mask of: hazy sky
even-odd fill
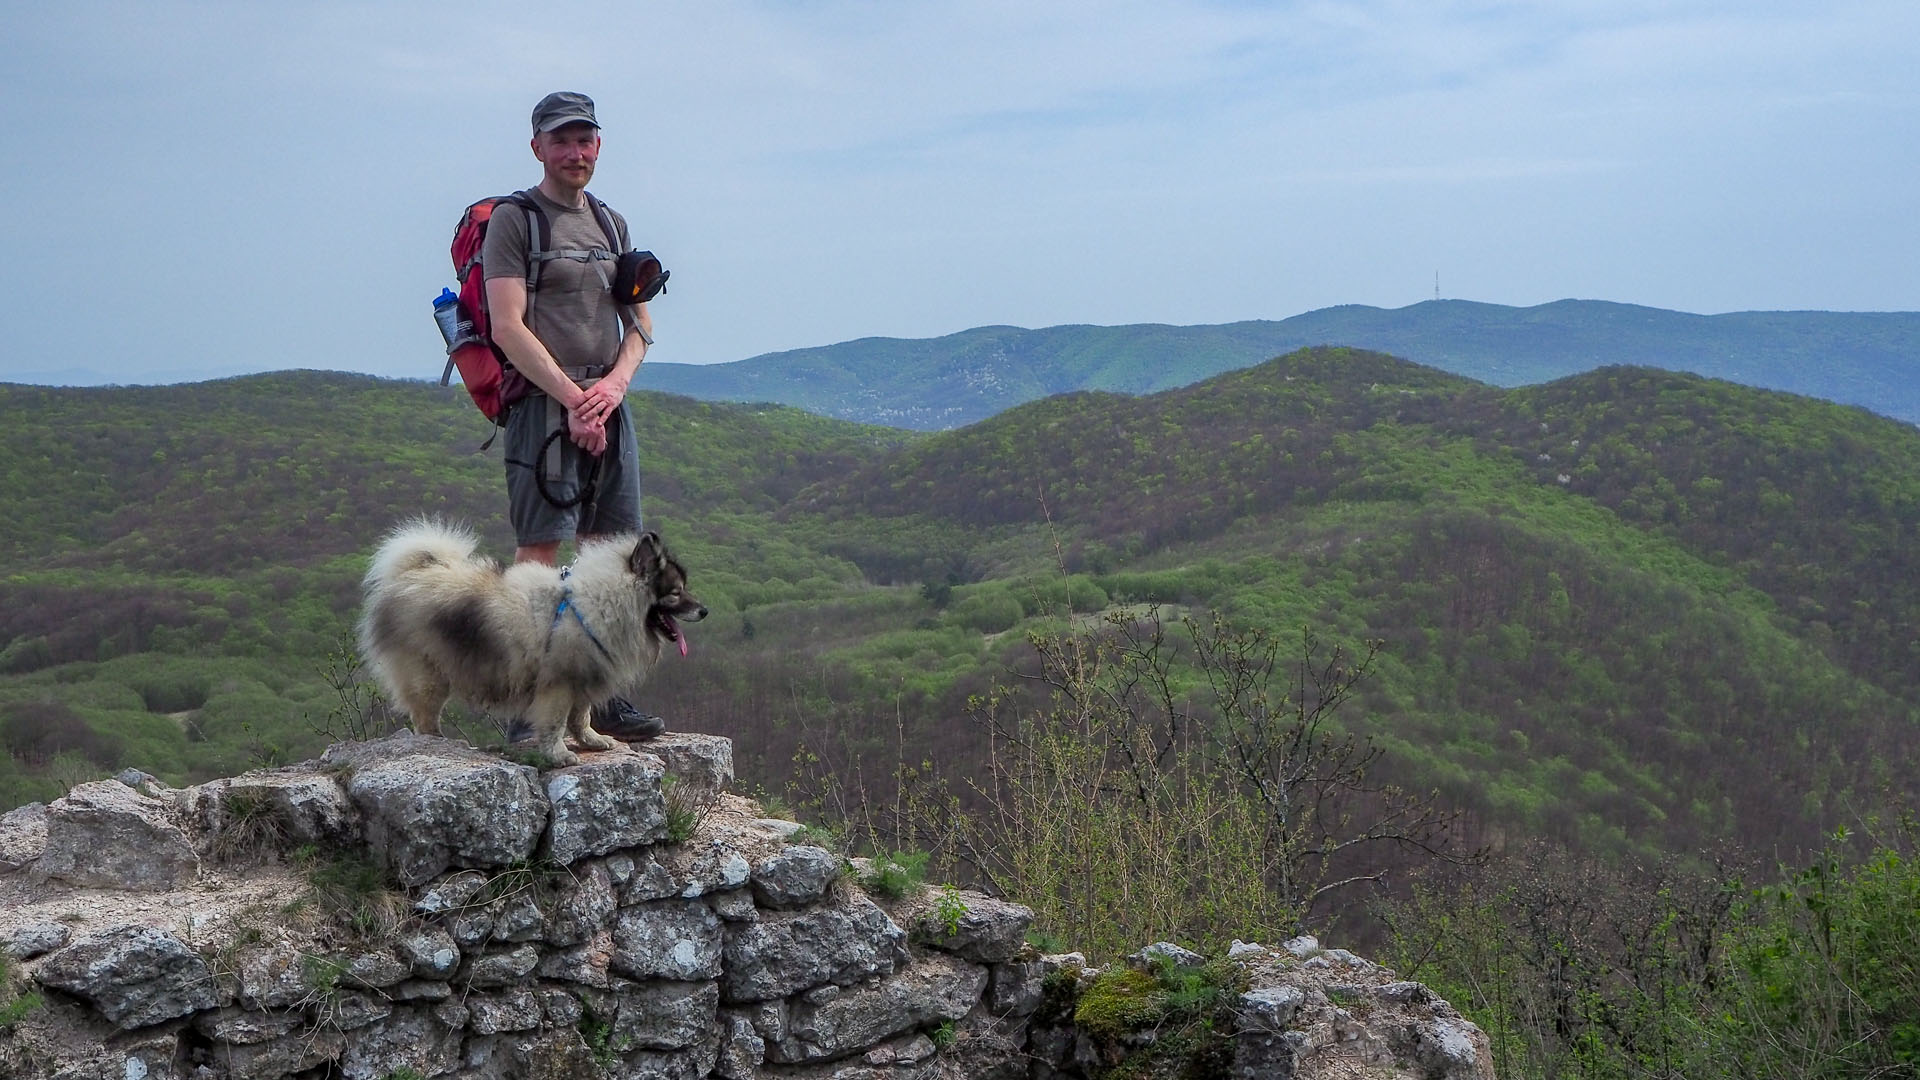
[[[1573,296],[1704,312],[1757,309],[1913,310],[1920,302],[1920,4],[1912,0],[1453,2],[736,2],[584,4],[0,1],[0,191],[0,380],[144,382],[300,366],[436,377],[443,359],[429,301],[451,277],[446,244],[466,202],[538,182],[528,145],[530,106],[549,89],[580,89],[597,99],[606,141],[594,187],[675,273],[656,311],[656,360],[703,363],[872,335],[929,337],[981,324],[1204,323],[1287,316],[1341,302],[1401,306],[1441,295],[1523,306]]]

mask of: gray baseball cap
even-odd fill
[[[550,132],[568,123],[585,122],[596,128],[600,127],[595,116],[593,101],[586,95],[576,92],[561,91],[548,94],[535,107],[532,114],[532,125],[535,133]]]

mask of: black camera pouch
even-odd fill
[[[620,306],[628,306],[647,302],[663,291],[670,274],[651,251],[628,251],[618,257],[612,288],[613,297]]]

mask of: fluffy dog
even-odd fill
[[[364,580],[365,600],[360,627],[361,650],[392,701],[404,706],[417,733],[438,735],[440,712],[450,695],[493,711],[525,716],[534,725],[538,750],[555,765],[575,765],[580,758],[565,746],[565,734],[587,749],[611,750],[622,744],[590,729],[591,706],[643,680],[670,642],[687,651],[678,623],[703,619],[707,609],[688,592],[686,574],[653,531],[583,544],[570,570],[523,562],[503,570],[494,561],[475,554],[476,538],[465,529],[420,520],[398,528],[380,545]]]

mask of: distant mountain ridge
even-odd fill
[[[961,427],[1025,402],[1076,390],[1148,393],[1184,386],[1307,346],[1342,345],[1382,352],[1498,386],[1531,385],[1619,363],[1679,371],[1858,406],[1920,425],[1920,312],[1746,312],[1700,315],[1605,301],[1565,300],[1525,308],[1458,300],[1435,300],[1392,310],[1353,304],[1322,309],[1278,321],[1257,320],[1216,325],[1057,326],[1034,330],[991,325],[932,339],[869,338],[712,365],[644,364],[635,386],[717,401],[761,401],[790,405],[829,417],[929,431]]]

